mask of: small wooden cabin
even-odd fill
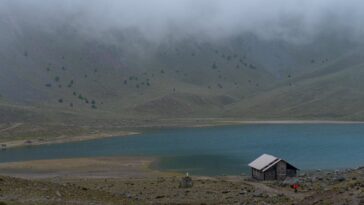
[[[271,155],[265,154],[263,154],[255,160],[248,165],[251,167],[251,173],[253,178],[259,180],[284,180],[288,177],[294,177],[296,176],[299,169],[290,164],[284,160],[281,159]]]

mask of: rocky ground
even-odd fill
[[[306,193],[307,196],[302,201],[297,204],[360,204],[360,205],[364,204],[364,167],[362,167],[357,169],[341,171],[329,172],[315,172],[308,175],[305,175],[300,178],[302,186],[301,192]]]
[[[28,179],[5,176],[0,177],[0,201],[4,204],[197,204],[296,204],[335,204],[339,205],[346,204],[364,204],[364,168],[332,172],[318,171],[302,174],[295,180],[287,180],[283,182],[261,182],[255,181],[246,176],[230,176],[212,177],[192,176],[193,188],[180,188],[179,184],[183,176],[176,174],[155,173],[151,175],[145,174],[132,177],[122,176],[117,177],[97,176],[84,177],[68,175],[44,178],[36,178],[28,177]],[[300,185],[297,194],[291,189],[290,184],[298,179]]]
[[[46,205],[50,204],[54,205],[73,204],[136,204],[135,202],[121,195],[118,195],[108,192],[91,189],[74,184],[66,183],[54,183],[49,181],[27,180],[18,178],[6,177],[0,177],[0,204],[3,205],[8,204],[41,205]]]

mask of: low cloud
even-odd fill
[[[204,38],[226,38],[247,33],[252,33],[263,39],[277,39],[295,42],[304,42],[310,40],[323,33],[332,33],[343,38],[360,40],[364,34],[364,2],[359,0],[273,0],[269,1],[265,0],[101,0],[62,0],[58,1],[40,0],[2,0],[0,4],[0,12],[13,18],[22,19],[31,24],[43,26],[71,25],[86,33],[100,34],[114,30],[137,29],[150,40],[161,40],[167,36],[184,37],[192,36]]]

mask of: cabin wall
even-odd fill
[[[252,177],[255,179],[260,180],[264,180],[264,173],[260,171],[253,168],[252,169]]]
[[[273,167],[266,171],[264,173],[265,177],[264,175],[264,180],[275,180],[276,178],[276,168],[274,165]]]
[[[296,177],[297,175],[297,170],[293,169],[287,169],[287,176],[290,177]]]
[[[281,161],[276,164],[277,176],[277,180],[285,180],[285,179],[287,176],[287,163],[283,161]]]

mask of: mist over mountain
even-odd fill
[[[199,1],[185,0],[170,1],[160,0],[143,2],[127,0],[123,1],[110,0],[102,1],[67,0],[55,2],[40,0],[3,0],[0,4],[0,112],[10,120],[29,120],[31,116],[51,118],[50,113],[61,113],[65,116],[83,114],[124,117],[234,117],[250,119],[342,119],[359,120],[364,118],[364,114],[360,111],[363,106],[364,94],[361,90],[363,79],[364,50],[361,40],[363,36],[363,3],[355,0],[345,1],[314,0],[304,1],[280,0],[265,2],[258,0],[237,1],[203,0]]]
[[[297,42],[305,42],[314,40],[317,36],[323,33],[329,33],[353,41],[359,41],[363,34],[362,28],[363,24],[360,20],[363,16],[363,2],[356,0],[343,1],[335,0],[316,0],[301,1],[277,0],[268,2],[261,0],[246,0],[242,1],[236,0],[227,1],[217,0],[202,0],[198,1],[186,0],[169,1],[165,0],[146,1],[146,2],[127,0],[120,1],[116,0],[99,1],[95,0],[86,1],[82,0],[68,0],[56,2],[52,2],[41,0],[3,0],[0,8],[5,20],[17,19],[31,26],[44,30],[61,26],[73,27],[85,35],[107,39],[107,35],[110,31],[132,29],[139,30],[147,39],[163,42],[166,37],[183,38],[193,36],[204,40],[208,38],[217,39],[229,38],[246,33],[251,33],[264,39],[276,39]]]

